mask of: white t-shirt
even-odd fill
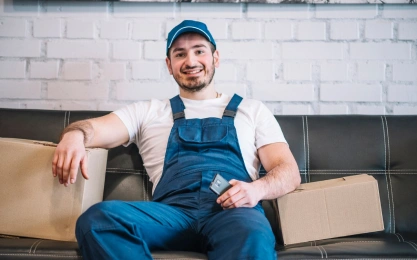
[[[147,172],[153,185],[153,191],[161,177],[163,169],[166,150],[169,137],[173,124],[173,120],[171,107],[169,99],[161,100],[151,99],[153,100],[137,102],[129,105],[114,112],[123,122],[128,129],[130,141],[123,145],[127,146],[133,142],[138,146],[140,154],[142,158]],[[283,142],[287,143],[280,127],[273,115],[262,102],[250,99],[243,99],[238,108],[238,111],[234,120],[238,138],[239,144],[247,171],[253,180],[259,178],[260,161],[258,156],[257,149],[267,144],[279,142]],[[214,117],[221,118],[225,108],[231,99],[229,95],[223,94],[219,98],[204,100],[192,100],[181,97],[186,109],[184,110],[186,119]]]

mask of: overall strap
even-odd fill
[[[236,94],[234,94],[234,95],[225,109],[225,110],[222,117],[224,120],[227,116],[228,117],[232,119],[236,116],[237,110],[237,109],[243,98]]]
[[[185,118],[185,114],[184,111],[185,107],[179,95],[176,96],[170,99],[170,101],[172,112],[174,122],[178,119]]]

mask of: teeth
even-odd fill
[[[194,71],[189,71],[185,73],[187,74],[195,74],[200,72],[202,70],[192,70]]]

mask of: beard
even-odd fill
[[[203,78],[199,77],[193,77],[189,78],[186,80],[181,77],[181,75],[175,75],[173,76],[180,88],[187,92],[195,93],[200,91],[206,87],[212,82],[215,72],[215,71],[214,60],[211,69],[208,69],[206,74]],[[197,66],[191,67],[188,66],[184,68],[187,69],[194,69],[199,67],[195,67]]]

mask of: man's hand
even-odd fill
[[[230,188],[217,199],[217,203],[222,205],[223,209],[228,209],[242,207],[253,207],[257,205],[257,203],[263,198],[262,190],[258,186],[257,181],[249,183],[232,179],[228,182],[233,186]]]
[[[67,187],[71,182],[71,184],[75,183],[79,167],[81,166],[81,171],[84,178],[88,180],[87,167],[87,154],[85,150],[84,141],[84,137],[83,132],[75,130],[76,131],[67,132],[62,138],[55,151],[52,163],[52,168],[53,176],[59,178],[59,182]]]

